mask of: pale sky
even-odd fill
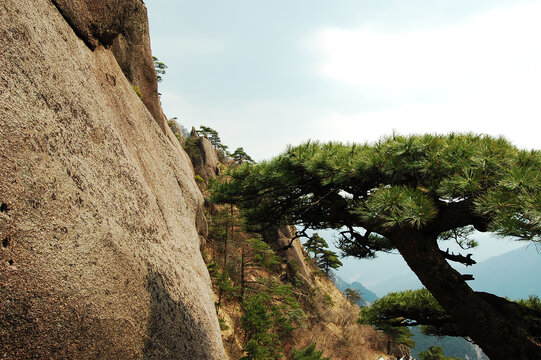
[[[541,105],[541,1],[515,0],[343,0],[334,2],[326,0],[200,0],[196,1],[146,0],[150,21],[150,32],[153,54],[169,66],[160,88],[163,109],[169,118],[176,117],[186,127],[205,125],[217,129],[224,144],[232,150],[241,146],[256,160],[268,159],[282,152],[288,144],[296,145],[309,139],[351,142],[372,142],[395,131],[402,134],[423,133],[473,132],[505,136],[519,147],[540,149]],[[385,279],[373,277],[377,273],[388,278],[409,271],[399,255],[386,255],[375,261],[363,261],[363,271],[358,271],[358,264],[349,259],[341,274],[349,281],[359,280],[369,287]],[[525,245],[507,240],[485,239],[475,257],[479,261]]]
[[[541,100],[541,1],[510,0],[421,0],[405,2],[400,0],[344,0],[340,2],[321,0],[267,0],[193,1],[147,0],[153,54],[169,66],[160,87],[163,108],[168,117],[177,117],[185,127],[207,125],[219,131],[223,143],[234,149],[241,146],[256,160],[267,159],[282,152],[288,144],[298,144],[309,139],[358,142],[373,141],[394,131],[403,134],[432,132],[469,131],[505,136],[520,148],[540,148]]]

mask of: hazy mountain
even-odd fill
[[[531,294],[541,296],[541,283],[538,276],[541,272],[541,256],[534,245],[526,245],[523,247],[509,252],[502,255],[491,258],[474,266],[471,271],[476,279],[469,284],[474,290],[490,292],[500,296],[504,296],[514,299],[526,298]]]
[[[423,287],[423,286],[416,276],[411,270],[407,269],[404,275],[396,276],[388,279],[376,284],[372,287],[373,291],[381,297],[385,295],[390,292],[395,292],[407,290],[412,289],[418,289]]]
[[[530,294],[541,296],[541,283],[538,278],[538,274],[541,273],[541,256],[534,245],[526,245],[518,249],[488,259],[470,267],[466,267],[462,265],[453,266],[460,272],[474,275],[475,280],[468,283],[475,291],[484,291],[511,298],[512,299],[527,298]],[[382,296],[390,292],[421,288],[422,285],[413,272],[409,272],[401,276],[397,276],[381,282],[373,286],[372,289],[375,293]]]
[[[462,273],[472,273],[476,279],[468,283],[475,291],[485,291],[513,299],[526,298],[532,294],[541,296],[541,283],[537,277],[541,272],[541,256],[536,247],[530,244],[522,247],[488,259],[470,267],[459,265],[454,267]],[[416,329],[412,329],[416,346],[411,352],[417,359],[419,353],[425,350],[432,345],[438,345],[444,349],[447,356],[453,356],[461,359],[480,360],[488,359],[479,347],[461,338],[453,337],[435,337],[424,335]],[[361,294],[372,294],[371,303],[377,298],[376,294],[384,295],[390,292],[419,288],[423,287],[413,272],[407,271],[404,275],[392,277],[377,284],[372,287],[373,293],[358,282],[348,283],[334,273],[333,280],[338,288],[342,291],[348,287],[360,290]],[[363,297],[368,300],[368,295]]]
[[[489,360],[479,347],[459,337],[435,337],[422,334],[416,327],[411,328],[416,346],[411,349],[413,357],[418,358],[418,354],[433,345],[441,346],[444,350],[445,356],[452,356],[467,360]],[[356,303],[360,306],[366,306],[378,299],[375,293],[369,290],[358,282],[348,283],[335,273],[331,273],[329,277],[338,289],[343,292],[347,288],[358,290],[363,300]],[[404,279],[409,281],[408,277],[406,275]],[[398,284],[401,279],[398,279]]]
[[[370,304],[374,302],[378,298],[376,294],[366,288],[359,282],[348,283],[341,278],[335,273],[331,273],[329,277],[333,282],[338,289],[343,292],[345,289],[350,288],[358,291],[362,299],[356,303],[360,306],[365,306]]]

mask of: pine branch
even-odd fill
[[[294,237],[290,240],[289,244],[279,249],[284,251],[289,249],[293,247],[293,242],[301,237],[310,237],[306,234],[306,230],[308,229],[308,226],[306,226],[300,231],[297,230]]]
[[[470,253],[465,256],[464,256],[460,254],[449,253],[449,249],[448,248],[445,252],[440,250],[440,253],[445,259],[464,264],[464,265],[469,266],[476,264],[476,261],[471,258],[472,254]]]

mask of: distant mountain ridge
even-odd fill
[[[477,291],[484,291],[514,299],[526,298],[530,295],[536,295],[541,296],[541,283],[538,279],[538,275],[541,271],[541,255],[535,246],[529,244],[517,249],[488,259],[468,268],[458,268],[461,273],[473,273],[475,280],[469,283],[472,288]],[[416,347],[412,349],[412,355],[418,357],[419,352],[426,350],[430,345],[437,345],[443,348],[447,356],[452,356],[470,360],[484,360],[488,359],[479,347],[461,338],[447,337],[438,338],[425,335],[416,329],[411,329],[414,335],[413,339],[416,343]],[[400,291],[410,288],[418,288],[422,286],[417,278],[413,273],[396,277],[377,285],[377,289],[393,289],[392,291]],[[359,282],[348,283],[336,274],[332,274],[331,278],[339,290],[343,291],[348,287],[359,291],[363,298],[363,302],[358,302],[358,306],[367,306],[378,298],[375,293],[367,289]]]
[[[375,293],[369,290],[360,283],[358,282],[348,283],[335,273],[330,273],[329,277],[333,282],[338,289],[342,292],[348,288],[358,291],[360,296],[361,296],[361,300],[357,301],[357,305],[362,306],[367,306],[374,302],[378,297]]]
[[[476,291],[483,291],[492,293],[499,296],[507,297],[511,299],[519,299],[526,298],[530,295],[534,295],[541,296],[541,283],[538,278],[538,274],[541,273],[541,256],[534,245],[529,244],[522,247],[488,259],[477,264],[467,268],[461,265],[455,267],[462,273],[470,273],[474,275],[475,280],[468,283]],[[421,288],[422,286],[418,279],[413,273],[409,273],[382,282],[373,287],[373,291],[378,294]]]
[[[534,295],[541,296],[541,283],[538,276],[541,272],[541,256],[534,245],[530,244],[498,256],[493,257],[474,266],[472,270],[475,280],[470,282],[470,286],[477,291],[484,291],[511,298],[512,299],[519,299],[526,298],[530,295]]]

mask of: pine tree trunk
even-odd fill
[[[229,222],[226,222],[225,227],[224,246],[223,258],[224,270],[225,270],[227,265],[228,249],[229,228]]]
[[[245,284],[245,255],[244,248],[242,248],[241,257],[241,279],[240,296],[240,300],[243,301],[244,300]]]
[[[474,292],[461,277],[459,273],[451,267],[440,253],[436,239],[421,233],[410,231],[395,232],[392,238],[397,248],[413,271],[446,311],[471,339],[481,347],[491,360],[528,359],[541,359],[541,346],[535,343],[530,332],[519,316],[514,316],[513,312],[515,308],[504,299],[484,293]]]

